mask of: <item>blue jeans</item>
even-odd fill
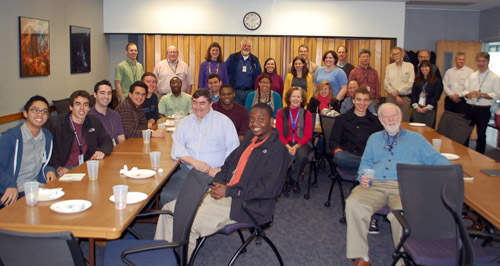
[[[245,106],[246,100],[248,95],[252,90],[235,89],[235,98],[234,100],[243,106]]]
[[[346,151],[339,151],[334,154],[334,159],[336,164],[340,167],[348,172],[356,173],[358,170],[361,161],[361,157]]]

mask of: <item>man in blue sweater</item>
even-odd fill
[[[387,103],[380,106],[378,113],[378,117],[385,130],[374,133],[368,139],[361,161],[358,173],[360,184],[352,190],[351,194],[346,201],[347,236],[346,245],[346,258],[356,259],[353,265],[371,265],[368,255],[368,248],[367,235],[371,216],[386,205],[391,209],[402,209],[401,200],[399,194],[396,165],[399,163],[429,165],[446,165],[451,164],[447,159],[434,149],[430,143],[421,135],[415,132],[407,131],[401,128],[402,112],[395,104]],[[397,245],[402,233],[402,228],[394,216],[390,212],[387,217],[391,224],[394,245]],[[374,179],[370,179],[363,174],[364,169],[375,169]]]

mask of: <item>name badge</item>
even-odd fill
[[[46,157],[46,152],[44,152],[46,151],[42,152],[42,164],[46,162],[47,158]]]
[[[243,66],[242,68],[242,72],[247,72],[247,66]]]
[[[113,147],[114,146],[116,146],[116,142],[114,138],[112,138]]]
[[[79,155],[78,157],[79,165],[82,165],[84,162],[84,156],[83,155]]]
[[[366,86],[367,90],[370,91],[370,87],[368,86]]]
[[[426,102],[425,95],[424,93],[421,93],[420,96],[418,103],[418,104],[422,106],[426,106]]]

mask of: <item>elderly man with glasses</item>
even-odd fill
[[[170,81],[173,77],[177,77],[181,79],[182,83],[182,91],[189,94],[193,91],[193,87],[195,83],[194,79],[188,65],[184,62],[178,59],[179,57],[179,53],[178,48],[172,45],[167,48],[167,58],[159,62],[155,67],[153,71],[157,78],[157,87],[159,95],[159,98],[171,92]]]

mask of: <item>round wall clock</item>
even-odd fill
[[[262,22],[262,20],[259,14],[255,12],[249,12],[243,16],[243,23],[245,27],[249,30],[256,30],[261,26]]]

